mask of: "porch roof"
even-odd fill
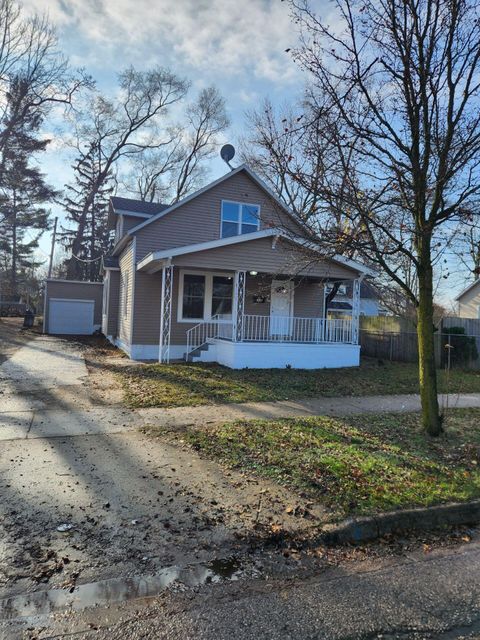
[[[303,239],[286,233],[284,230],[276,228],[268,228],[256,232],[200,243],[182,246],[160,251],[151,252],[144,257],[137,265],[137,270],[152,274],[171,264],[173,258],[190,254],[197,254],[200,252],[251,242],[265,238],[272,237],[272,242],[276,242],[278,239],[283,238],[290,242],[311,250],[316,250]],[[332,257],[321,256],[324,261],[331,261],[355,272],[359,275],[375,275],[373,271],[361,263],[345,258],[342,256],[336,255]]]

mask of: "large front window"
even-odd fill
[[[226,320],[230,319],[232,314],[233,288],[233,276],[210,273],[187,273],[182,273],[181,280],[179,302],[179,321],[196,321],[207,320],[217,315]]]
[[[204,317],[205,293],[205,275],[184,274],[183,301],[183,318],[188,319],[198,319]]]
[[[212,276],[212,304],[211,313],[212,317],[216,315],[231,315],[232,311],[233,283],[232,277],[220,276]]]
[[[259,217],[260,213],[260,206],[255,204],[240,203],[227,201],[222,201],[222,221],[221,232],[222,238],[230,237],[254,232],[258,230],[260,221]]]

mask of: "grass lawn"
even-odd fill
[[[448,417],[446,433],[437,439],[429,439],[420,429],[418,414],[392,414],[356,416],[348,419],[321,417],[303,419],[257,420],[193,429],[174,437],[179,437],[207,456],[231,466],[265,476],[300,492],[313,500],[322,502],[332,510],[332,517],[369,513],[411,506],[425,506],[448,501],[463,501],[480,497],[480,409],[450,411]]]
[[[360,368],[310,370],[288,369],[252,369],[234,370],[215,364],[182,364],[164,365],[154,364],[125,367],[119,374],[125,393],[126,402],[131,408],[191,406],[218,403],[235,403],[278,400],[325,396],[353,396],[414,393],[418,392],[418,380],[417,365],[408,363],[391,363],[379,364],[377,360],[364,360]],[[480,392],[480,371],[469,371],[453,370],[450,379],[450,393]],[[445,391],[444,372],[439,370],[439,381],[440,391]]]

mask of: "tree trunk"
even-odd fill
[[[429,248],[430,244],[428,239],[420,249],[420,265],[418,270],[419,292],[419,302],[417,310],[417,327],[419,362],[419,375],[422,417],[422,425],[430,436],[438,436],[442,431],[442,427],[437,394],[437,383],[435,358],[433,310],[433,276]]]
[[[16,300],[17,290],[17,227],[16,212],[15,209],[13,214],[12,237],[12,242],[11,265],[11,288],[12,298]]]

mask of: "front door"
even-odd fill
[[[290,281],[273,280],[271,290],[270,321],[270,335],[275,336],[291,336],[293,328],[292,313],[293,305],[294,283]]]

